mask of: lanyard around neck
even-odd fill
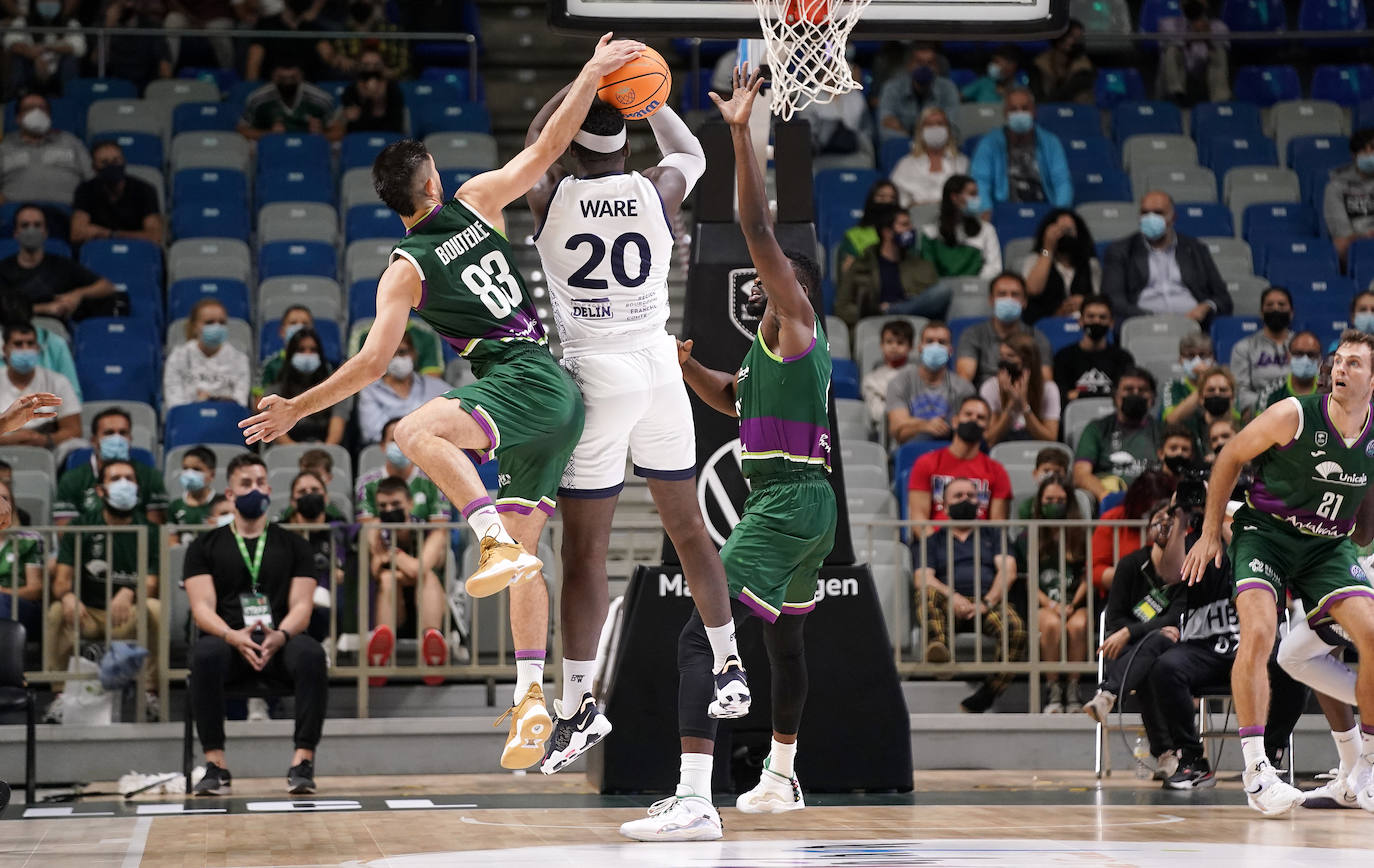
[[[236,527],[231,530],[245,565],[249,572],[254,592],[257,593],[260,570],[266,545],[266,534],[265,530],[259,542],[257,549],[252,558],[250,558],[244,539],[239,533]]]

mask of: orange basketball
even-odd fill
[[[626,120],[647,119],[666,103],[671,87],[671,74],[665,61],[657,51],[646,47],[638,58],[633,59],[617,70],[602,78],[597,93],[600,98],[618,109]]]

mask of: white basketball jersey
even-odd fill
[[[565,358],[593,353],[626,352],[642,348],[651,338],[662,334],[669,315],[667,279],[675,240],[660,196],[652,181],[636,172],[583,179],[567,176],[558,184],[549,204],[546,219],[535,239],[547,279],[553,314]]]

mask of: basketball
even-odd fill
[[[638,58],[634,59],[602,78],[597,92],[599,97],[618,109],[626,120],[647,119],[666,103],[671,87],[671,74],[665,61],[657,51],[646,47]]]

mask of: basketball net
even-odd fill
[[[785,121],[810,105],[829,103],[835,97],[861,88],[861,84],[854,79],[845,56],[847,37],[871,0],[754,0],[760,19],[771,76],[772,94],[771,111]]]

